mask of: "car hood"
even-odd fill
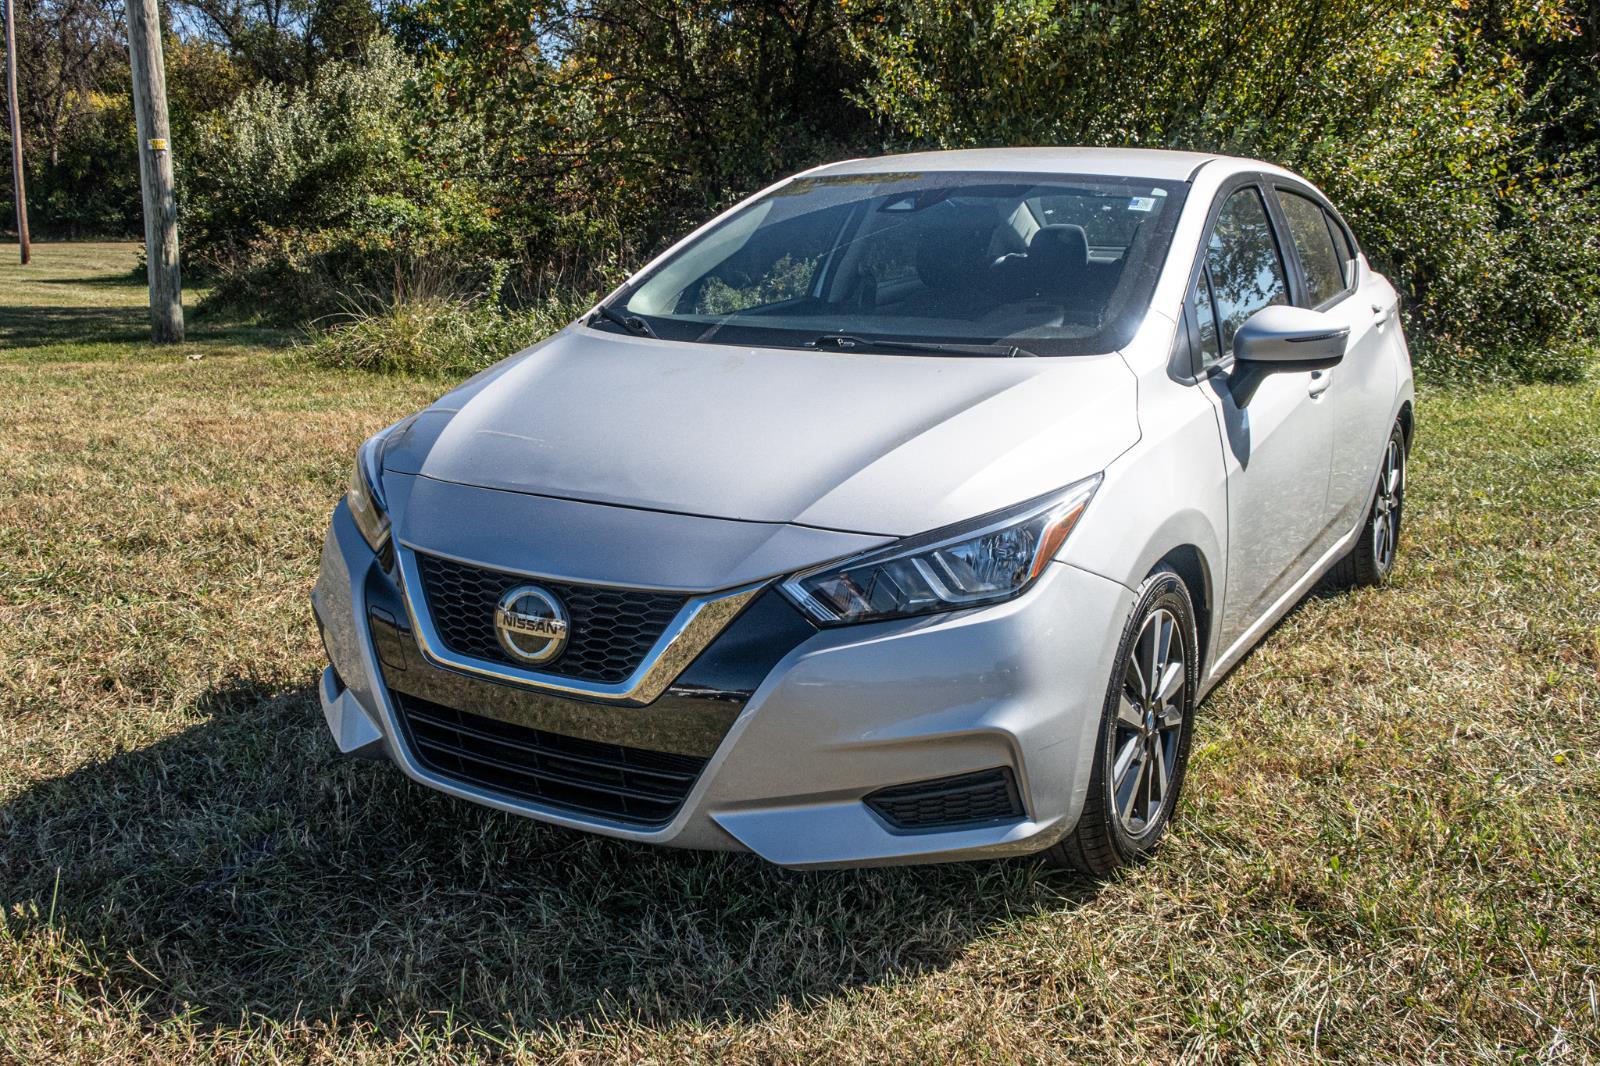
[[[448,483],[673,513],[896,536],[924,531],[1023,501],[1099,471],[1137,440],[1135,378],[1118,355],[1048,359],[882,355],[700,345],[629,337],[573,326],[466,383],[430,408],[386,459],[386,467]]]

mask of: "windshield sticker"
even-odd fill
[[[1129,198],[1128,210],[1134,212],[1148,212],[1154,209],[1156,202],[1155,197],[1145,196]]]

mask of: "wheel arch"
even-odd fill
[[[1100,520],[1080,542],[1075,531],[1061,560],[1107,577],[1135,590],[1155,571],[1165,565],[1175,571],[1184,582],[1195,609],[1202,670],[1209,665],[1214,650],[1211,643],[1220,626],[1225,565],[1223,530],[1217,528],[1208,516],[1191,507],[1168,515],[1135,550],[1125,533],[1143,514],[1095,515],[1092,507],[1088,514]]]
[[[1215,603],[1211,570],[1201,549],[1193,543],[1184,543],[1171,548],[1162,555],[1151,568],[1151,573],[1163,568],[1168,568],[1175,572],[1184,583],[1194,606],[1197,643],[1200,654],[1199,668],[1202,678],[1208,664]]]
[[[1402,428],[1406,449],[1409,453],[1411,447],[1414,428],[1414,417],[1412,403],[1408,398],[1401,406],[1398,413],[1398,419]]]

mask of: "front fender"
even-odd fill
[[[1103,483],[1058,558],[1135,590],[1158,564],[1177,550],[1191,547],[1199,562],[1203,588],[1192,589],[1197,608],[1214,619],[1220,616],[1222,591],[1226,586],[1227,516],[1227,476],[1215,408],[1196,386],[1187,386],[1153,373],[1140,379],[1141,441],[1107,468]],[[1215,646],[1207,647],[1206,662],[1214,661]],[[1220,626],[1208,626],[1213,644]]]

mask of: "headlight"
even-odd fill
[[[365,441],[358,450],[352,470],[346,499],[352,516],[364,539],[374,551],[381,550],[389,535],[390,523],[382,485],[382,449],[384,442],[394,427],[390,427]]]
[[[1099,474],[1050,495],[956,526],[906,540],[855,558],[797,574],[783,583],[783,592],[817,622],[828,626],[913,616],[1004,601],[1023,593],[1057,554],[1100,483]]]

